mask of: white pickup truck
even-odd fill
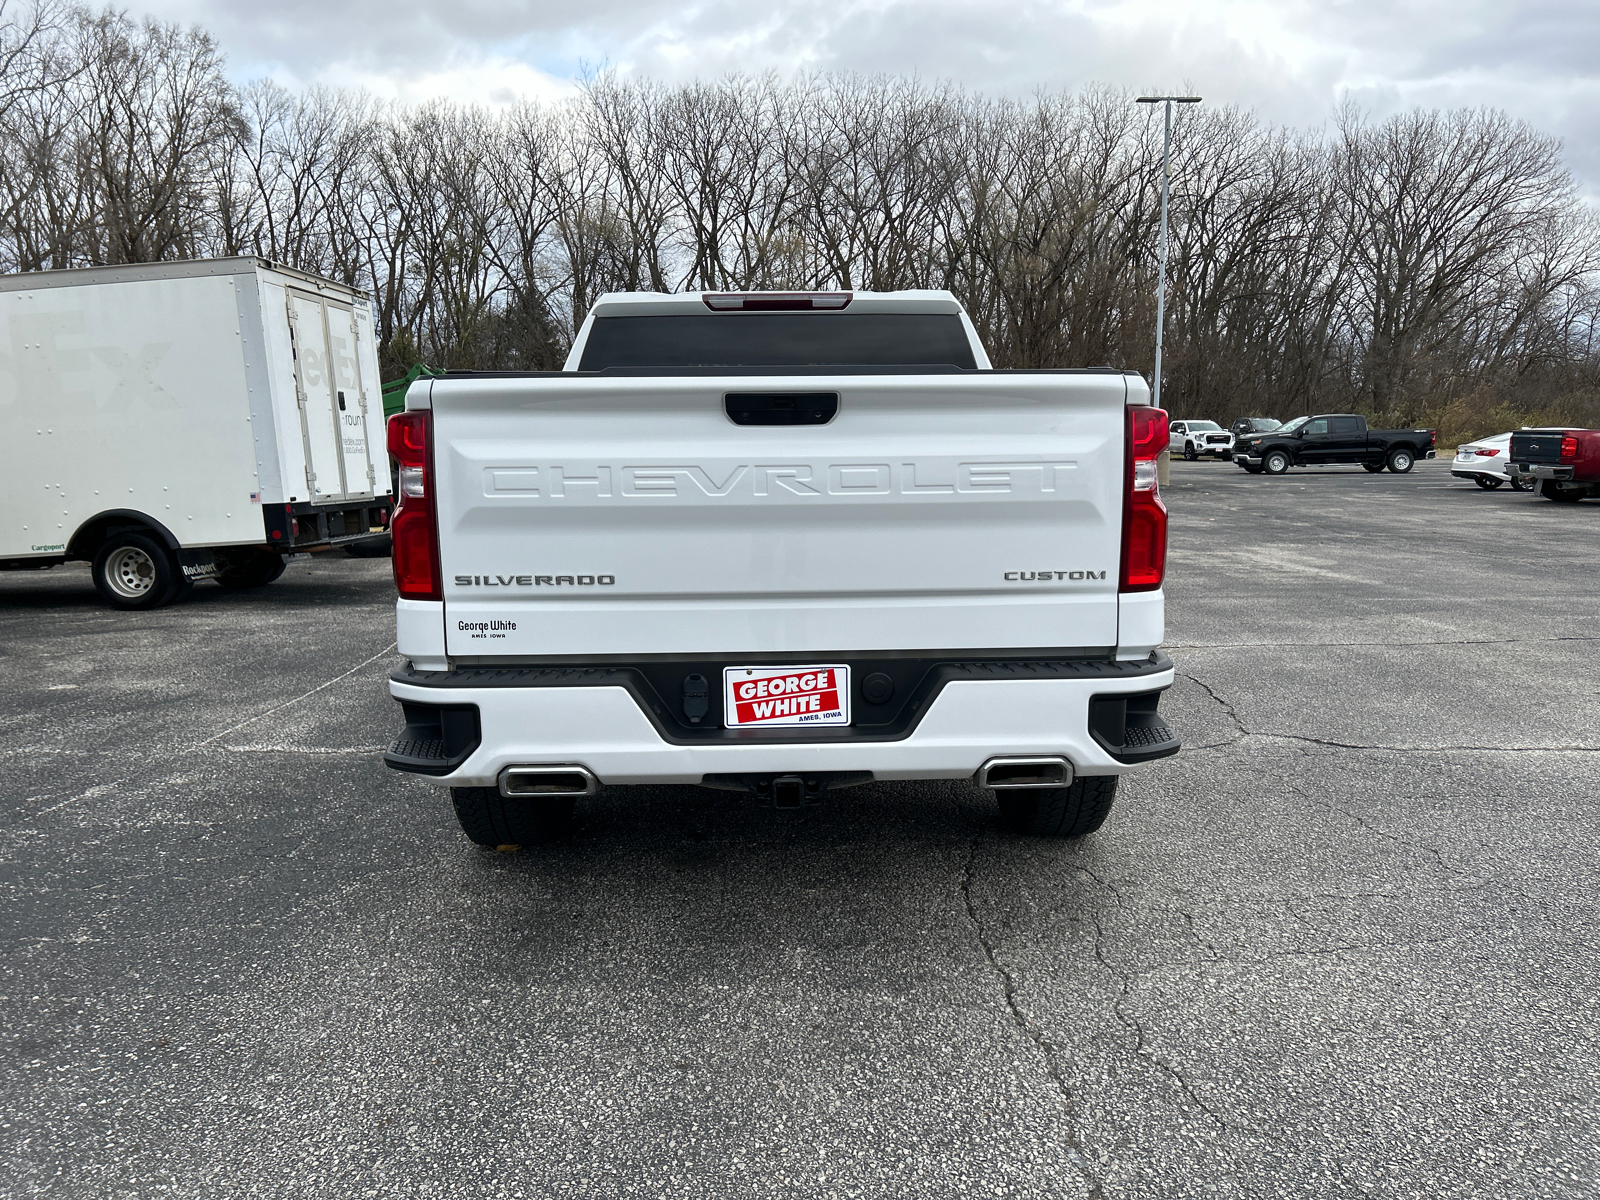
[[[1121,773],[1180,747],[1156,706],[1175,676],[1161,645],[1167,516],[1157,488],[1157,460],[1168,448],[1168,423],[1137,374],[1113,370],[994,370],[960,304],[948,293],[611,294],[594,305],[561,372],[463,373],[416,381],[388,431],[403,496],[393,520],[400,668],[390,680],[405,719],[385,762],[449,786],[464,833],[483,846],[545,841],[567,827],[576,799],[604,785],[693,784],[744,791],[782,808],[814,803],[827,791],[873,780],[968,780],[994,791],[1005,821],[1026,833],[1078,837],[1102,825]]]

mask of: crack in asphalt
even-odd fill
[[[1174,675],[1192,682],[1221,708],[1239,732],[1239,737],[1188,747],[1192,750],[1223,748],[1234,745],[1244,738],[1289,741],[1347,750],[1399,753],[1433,753],[1456,752],[1494,753],[1600,753],[1600,746],[1572,745],[1492,746],[1463,744],[1420,746],[1348,742],[1306,735],[1260,732],[1248,729],[1233,706],[1219,695],[1213,688],[1195,675],[1175,670]]]
[[[1093,949],[1097,962],[1118,982],[1119,993],[1111,1009],[1118,1020],[1135,1038],[1134,1053],[1153,1064],[1176,1083],[1194,1106],[1207,1115],[1221,1129],[1231,1131],[1234,1127],[1201,1098],[1184,1072],[1162,1058],[1149,1046],[1145,1026],[1129,1009],[1126,1002],[1135,975],[1116,966],[1104,953],[1105,929],[1096,911],[1089,914],[1095,930]],[[1125,908],[1124,899],[1119,889],[1082,864],[1074,864],[1076,869],[1091,879],[1111,895],[1118,908]]]
[[[1440,869],[1452,875],[1459,876],[1465,874],[1461,869],[1446,862],[1437,848],[1379,827],[1360,814],[1341,807],[1328,801],[1317,799],[1292,782],[1285,781],[1284,786],[1311,805],[1320,807],[1353,821],[1361,827],[1380,837],[1390,840],[1400,845],[1431,855]]]
[[[983,835],[982,829],[977,829],[971,838],[962,870],[960,888],[968,919],[987,963],[1000,980],[1004,1002],[1012,1020],[1019,1030],[1032,1041],[1042,1057],[1046,1071],[1061,1099],[1068,1117],[1064,1138],[1069,1158],[1082,1177],[1092,1200],[1104,1200],[1105,1194],[1103,1186],[1091,1169],[1082,1144],[1074,1128],[1073,1120],[1077,1105],[1060,1069],[1057,1049],[1040,1028],[1028,1018],[1018,1000],[1014,977],[997,957],[973,898],[971,888],[978,849]]]
[[[1286,780],[1283,785],[1310,804],[1345,817],[1373,833],[1396,843],[1431,855],[1441,869],[1459,877],[1463,872],[1445,861],[1442,854],[1437,848],[1379,827],[1360,814],[1341,807],[1329,801],[1314,798],[1298,785]],[[1244,737],[1274,737],[1345,749],[1359,749],[1398,752],[1427,752],[1431,749],[1482,750],[1476,747],[1408,748],[1351,744],[1295,735],[1255,734],[1246,727],[1234,708],[1211,687],[1194,675],[1176,672],[1197,686],[1219,705]],[[1570,748],[1600,752],[1600,748]]]

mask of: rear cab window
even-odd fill
[[[912,366],[977,368],[972,348],[959,315],[942,313],[802,312],[745,312],[599,316],[592,322],[578,367],[581,372],[617,368],[775,367],[796,366]]]

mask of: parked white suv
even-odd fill
[[[1169,449],[1172,454],[1181,454],[1186,460],[1193,461],[1204,455],[1211,455],[1231,461],[1234,441],[1233,435],[1215,422],[1204,420],[1170,421],[1169,440]]]
[[[579,797],[603,785],[703,783],[793,807],[866,780],[969,779],[993,791],[1012,826],[1039,834],[1084,835],[1106,819],[1120,774],[1179,748],[1156,706],[1174,671],[1162,651],[1166,515],[1155,477],[1168,426],[1139,375],[1111,370],[994,371],[958,302],[947,292],[605,296],[586,319],[563,372],[458,374],[416,381],[389,429],[404,498],[393,522],[399,649],[409,662],[390,681],[406,720],[385,761],[449,786],[465,833],[482,845],[522,844],[559,834]]]

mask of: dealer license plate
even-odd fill
[[[726,727],[735,728],[849,724],[849,667],[828,665],[793,667],[727,667],[724,672]]]

